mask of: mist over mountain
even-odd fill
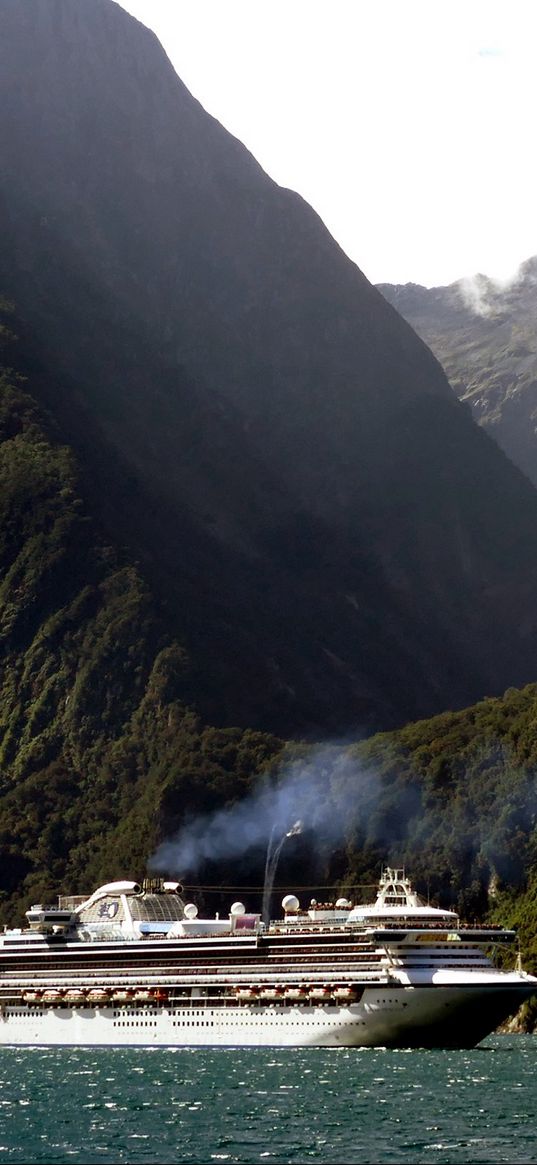
[[[385,297],[411,324],[440,360],[457,395],[471,407],[475,420],[485,428],[518,467],[537,485],[537,258],[533,257],[522,264],[516,275],[510,281],[498,282],[482,275],[460,280],[448,286],[429,289],[415,284],[397,285],[383,284],[378,287]]]
[[[274,184],[244,147],[203,110],[177,77],[156,38],[110,0],[0,0],[0,203],[3,227],[0,291],[17,305],[20,367],[40,408],[45,408],[78,461],[81,491],[98,528],[137,565],[168,631],[190,660],[187,698],[208,722],[268,729],[285,735],[357,733],[465,703],[534,677],[537,641],[537,494],[471,418],[428,348],[339,248],[315,213],[295,194]]]

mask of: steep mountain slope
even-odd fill
[[[15,907],[54,896],[63,885],[82,888],[134,869],[142,873],[154,846],[184,814],[217,804],[222,797],[240,796],[266,761],[282,747],[276,739],[240,729],[218,730],[204,726],[188,705],[189,661],[182,647],[168,635],[162,615],[136,567],[104,540],[82,497],[75,458],[60,440],[56,425],[43,415],[17,377],[0,372],[0,904],[2,919],[15,921]]]
[[[471,406],[475,419],[485,427],[511,459],[537,485],[537,258],[532,258],[522,265],[515,279],[506,285],[501,285],[482,275],[447,286],[429,289],[416,285],[380,285],[379,289],[429,345],[442,364],[457,395]]]
[[[343,887],[374,879],[380,861],[405,862],[420,886],[461,909],[467,917],[482,917],[491,909],[520,926],[527,965],[537,966],[535,891],[537,872],[537,689],[535,685],[375,737],[351,748],[289,745],[263,733],[205,726],[189,704],[193,667],[183,647],[168,635],[165,616],[135,566],[104,538],[87,505],[74,454],[63,444],[57,424],[42,412],[17,374],[2,372],[0,378],[0,916],[3,921],[18,922],[20,909],[63,890],[81,891],[116,876],[142,876],[155,847],[187,819],[248,798],[270,773],[290,789],[289,775],[300,776],[299,794],[306,831],[302,844],[283,854],[280,875],[285,883],[340,881]],[[263,878],[263,845],[231,861],[224,849],[220,860],[196,873],[249,886]],[[169,873],[181,874],[181,864],[171,864]],[[306,789],[316,812],[303,802]]]
[[[21,347],[33,389],[79,458],[85,494],[101,527],[137,561],[192,663],[189,696],[211,722],[261,726],[286,734],[338,732],[398,723],[534,677],[537,640],[537,496],[459,405],[431,352],[340,250],[311,209],[296,195],[275,186],[243,147],[204,112],[179,81],[154,37],[110,0],[0,0],[0,203],[5,234],[0,260],[0,287],[23,316]]]

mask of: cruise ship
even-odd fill
[[[233,903],[227,917],[200,918],[195,903],[185,903],[181,885],[172,881],[116,882],[101,886],[87,898],[61,898],[57,907],[37,905],[27,911],[28,927],[4,932],[0,939],[0,1042],[6,1045],[147,1046],[276,1046],[469,1048],[477,1044],[537,990],[537,979],[519,970],[498,970],[493,961],[497,946],[517,942],[513,930],[463,925],[454,911],[438,909],[419,900],[403,870],[387,868],[382,874],[375,903],[354,906],[344,897],[332,904],[313,901],[305,910],[291,893],[282,900],[282,917],[264,924],[259,914],[248,913],[241,902]]]

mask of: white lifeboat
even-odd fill
[[[358,997],[358,992],[356,988],[350,985],[342,985],[334,988],[333,993],[335,1000],[339,1003],[352,1003],[356,1001]]]
[[[285,999],[294,1002],[304,1002],[308,997],[308,993],[305,987],[301,986],[290,986],[285,989]]]
[[[326,986],[315,986],[311,988],[310,987],[309,996],[311,1000],[317,1003],[327,1003],[331,1001],[332,997],[332,990]]]
[[[61,990],[55,989],[48,989],[44,991],[42,999],[44,1004],[52,1004],[61,1002],[63,999],[63,994]]]
[[[94,988],[89,991],[87,997],[88,1003],[92,1005],[107,1004],[110,1000],[110,996],[108,991],[103,988]]]
[[[258,1000],[259,996],[259,989],[252,986],[246,986],[236,988],[236,996],[239,1001],[244,1002],[252,1002]]]
[[[132,999],[132,992],[128,990],[122,989],[118,989],[113,992],[112,997],[113,1002],[122,1004],[130,1002]]]
[[[266,986],[261,989],[260,995],[264,999],[273,1002],[279,1002],[283,1001],[284,995],[284,991],[282,987],[278,986]]]
[[[71,988],[66,991],[64,998],[67,1003],[75,1005],[79,1005],[86,1002],[86,992],[79,988]]]

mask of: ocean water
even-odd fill
[[[103,1049],[0,1049],[0,1162],[57,1163],[163,1163],[303,1163],[449,1163],[537,1162],[537,1038],[529,1036],[493,1036],[473,1051],[455,1052],[328,1049]]]

